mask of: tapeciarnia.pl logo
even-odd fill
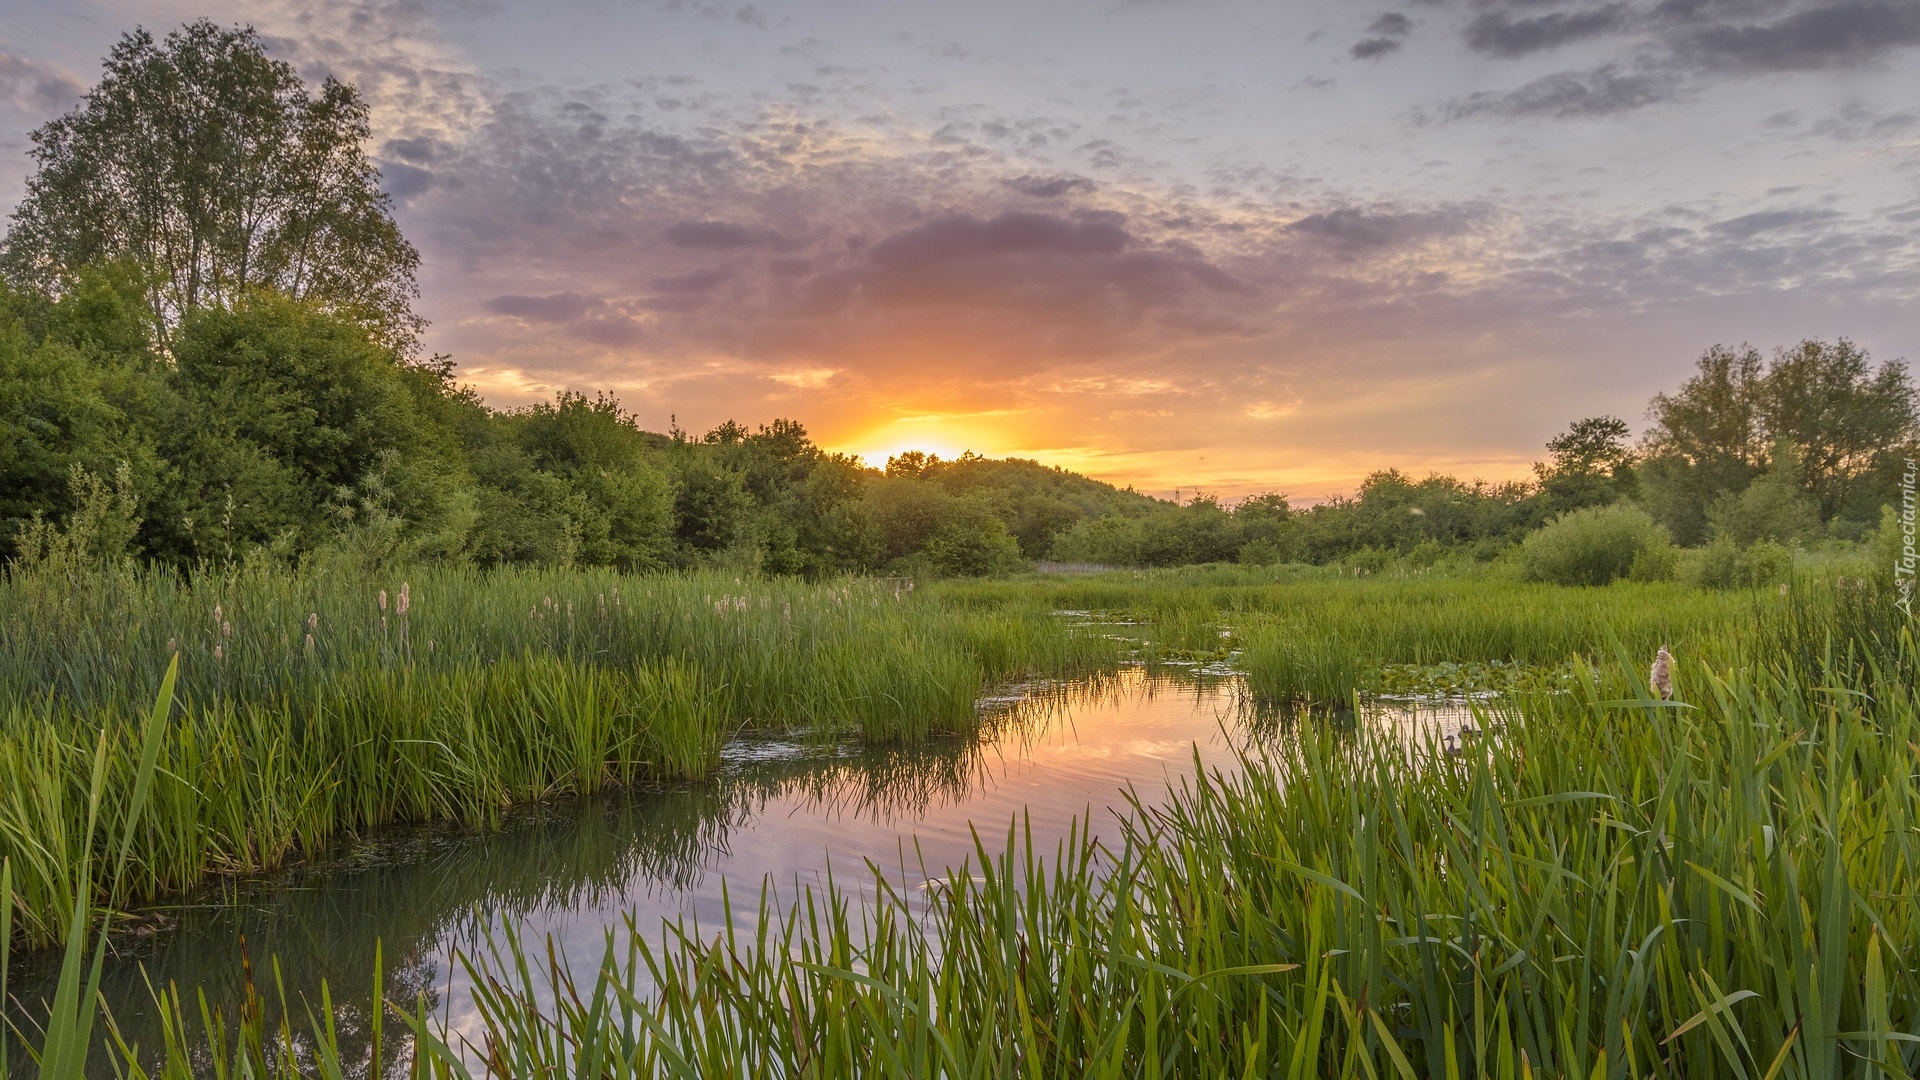
[[[1902,478],[1902,508],[1899,516],[1902,546],[1894,567],[1897,596],[1896,605],[1909,618],[1913,617],[1912,603],[1916,568],[1916,477],[1920,472],[1914,459],[1907,458]]]

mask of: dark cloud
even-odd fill
[[[561,110],[554,98],[504,101],[478,139],[455,154],[413,152],[444,179],[403,208],[409,233],[423,238],[437,347],[479,370],[483,389],[515,399],[555,386],[609,386],[662,418],[775,408],[764,386],[805,398],[809,416],[879,414],[907,400],[1023,402],[1050,386],[1215,384],[1255,399],[1248,374],[1291,363],[1358,381],[1369,356],[1404,358],[1406,341],[1435,342],[1435,378],[1445,378],[1451,345],[1574,318],[1621,317],[1698,300],[1732,304],[1793,288],[1811,303],[1845,289],[1914,290],[1912,223],[1777,210],[1784,198],[1818,208],[1819,189],[1739,203],[1682,205],[1693,216],[1660,213],[1610,226],[1577,209],[1544,211],[1522,199],[1454,204],[1417,196],[1375,203],[1249,174],[1220,181],[1237,194],[1269,188],[1263,211],[1132,180],[1098,185],[987,141],[985,116],[940,145],[863,139],[822,120],[713,118],[671,132],[613,101],[586,112]],[[1674,89],[1662,74],[1607,67],[1465,102],[1468,111],[1525,115],[1607,112]]]
[[[1369,27],[1367,33],[1378,36],[1395,37],[1404,37],[1412,31],[1412,20],[1404,14],[1396,12],[1380,15]]]
[[[503,315],[583,343],[607,347],[624,347],[636,344],[644,337],[641,328],[634,319],[613,307],[603,297],[575,292],[562,292],[544,295],[509,294],[496,296],[482,303],[483,309],[494,314]]]
[[[1092,215],[1082,218],[1007,211],[991,218],[953,214],[882,238],[865,250],[863,264],[853,272],[859,297],[884,306],[925,305],[1034,309],[1091,314],[1097,309],[1118,312],[1164,308],[1199,290],[1246,295],[1253,287],[1209,263],[1198,251],[1143,245],[1118,215]]]
[[[1506,58],[1514,58],[1615,32],[1626,26],[1628,12],[1624,4],[1611,4],[1600,8],[1573,12],[1555,12],[1544,15],[1517,18],[1502,11],[1489,12],[1474,18],[1465,31],[1465,42],[1475,51]]]
[[[729,280],[733,275],[732,271],[722,268],[709,268],[678,275],[653,278],[651,283],[653,288],[661,292],[683,294],[702,294],[710,291]]]
[[[1402,42],[1393,38],[1377,37],[1360,40],[1351,47],[1350,54],[1354,59],[1377,59],[1398,50],[1402,47]]]
[[[1478,116],[1570,118],[1598,117],[1630,111],[1678,97],[1685,90],[1680,76],[1669,70],[1624,72],[1612,64],[1586,71],[1556,73],[1533,80],[1509,91],[1482,91],[1447,104],[1443,114],[1451,120]]]
[[[380,166],[381,187],[393,198],[402,202],[429,189],[433,181],[433,174],[428,170],[397,162],[386,162]]]
[[[593,311],[604,309],[606,305],[602,298],[574,292],[561,292],[542,296],[511,294],[497,296],[485,301],[482,306],[489,312],[519,319],[526,322],[546,323],[567,322]]]
[[[1810,208],[1755,212],[1715,223],[1709,227],[1710,231],[1720,235],[1742,239],[1750,239],[1765,233],[1831,222],[1843,216],[1838,211]]]
[[[1351,252],[1369,251],[1410,245],[1467,232],[1484,213],[1476,208],[1458,207],[1427,211],[1404,211],[1391,207],[1368,208],[1344,207],[1299,218],[1285,227],[1287,232],[1312,238]]]
[[[1028,174],[1004,180],[1007,186],[1023,194],[1038,198],[1053,199],[1078,192],[1089,193],[1096,189],[1094,182],[1084,177],[1068,176],[1043,176]]]
[[[1920,3],[1909,2],[1853,2],[1825,4],[1802,10],[1770,23],[1724,23],[1685,28],[1675,43],[1676,53],[1683,59],[1704,68],[1752,72],[1802,71],[1849,68],[1877,60],[1894,51],[1920,45]]]
[[[74,77],[55,67],[0,51],[0,99],[31,115],[51,117],[72,108],[85,91],[85,87]]]
[[[788,242],[777,231],[766,228],[747,226],[729,222],[700,220],[676,222],[665,230],[666,240],[675,247],[719,251],[771,247],[776,248],[788,246]]]

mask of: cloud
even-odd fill
[[[1378,413],[1417,426],[1449,387],[1507,363],[1526,372],[1559,326],[1561,345],[1598,325],[1635,325],[1692,303],[1756,306],[1787,291],[1809,304],[1852,295],[1920,296],[1920,221],[1821,213],[1817,188],[1744,203],[1725,196],[1637,216],[1530,203],[1523,197],[1466,202],[1416,193],[1378,200],[1342,184],[1280,185],[1267,174],[1224,174],[1207,193],[1120,175],[1094,183],[994,132],[1029,130],[1031,118],[976,113],[916,129],[887,116],[849,122],[790,104],[668,112],[610,91],[551,90],[499,96],[487,123],[463,144],[396,143],[385,158],[434,172],[435,183],[402,208],[402,225],[422,243],[431,349],[450,352],[503,404],[562,386],[611,389],[654,423],[676,412],[687,425],[795,414],[843,448],[895,415],[979,415],[965,422],[1089,454],[1090,425],[1168,424],[1165,435],[1127,429],[1126,442],[1165,448],[1165,439],[1272,440],[1315,429],[1337,444],[1350,402],[1393,397]],[[1688,92],[1673,68],[1602,66],[1455,103],[1468,115],[1594,115]],[[955,436],[987,449],[1037,445]],[[1093,141],[1081,134],[1052,144],[1067,149]],[[1101,458],[1099,470],[1146,468]],[[1100,418],[1145,406],[1122,422]]]
[[[569,322],[589,312],[605,309],[606,303],[602,298],[573,292],[563,292],[541,296],[510,294],[496,296],[483,302],[483,306],[487,311],[534,323]]]
[[[1350,54],[1354,59],[1377,59],[1398,50],[1402,47],[1402,42],[1391,38],[1377,37],[1360,40],[1351,47]]]
[[[1605,116],[1634,110],[1680,97],[1685,87],[1679,75],[1669,70],[1625,71],[1610,63],[1585,71],[1556,73],[1532,80],[1510,91],[1480,91],[1445,105],[1443,115],[1452,120],[1484,115],[1511,118],[1543,117],[1567,119]]]
[[[527,325],[543,327],[577,341],[598,346],[619,348],[637,344],[643,336],[640,324],[629,316],[615,309],[602,297],[573,292],[542,295],[505,294],[485,300],[481,306],[488,312],[509,317]]]
[[[775,230],[723,221],[678,221],[664,230],[667,241],[675,247],[705,250],[722,251],[769,247],[777,248],[787,246],[787,241]]]
[[[1284,227],[1286,232],[1307,236],[1350,252],[1369,251],[1406,246],[1437,238],[1460,235],[1484,214],[1474,208],[1454,207],[1423,211],[1404,211],[1387,206],[1374,208],[1344,207],[1300,217]]]
[[[710,291],[729,280],[733,275],[731,271],[723,268],[709,268],[678,275],[654,278],[651,283],[653,288],[661,292],[683,294],[703,294]]]
[[[1096,188],[1094,182],[1084,177],[1070,176],[1042,176],[1030,174],[1024,174],[1004,181],[1006,186],[1023,194],[1037,198],[1052,199],[1075,193],[1092,193]]]
[[[1403,37],[1410,33],[1412,28],[1411,19],[1403,13],[1393,12],[1381,15],[1370,25],[1367,32],[1376,36]]]
[[[1873,62],[1897,50],[1920,45],[1920,4],[1909,2],[1850,2],[1823,4],[1802,10],[1770,23],[1723,23],[1687,28],[1674,43],[1680,58],[1704,68],[1742,72],[1774,72],[1846,69]]]
[[[990,218],[953,214],[889,235],[871,246],[852,275],[853,288],[845,295],[884,307],[921,306],[974,307],[997,310],[1021,309],[1123,322],[1140,314],[1176,305],[1201,292],[1247,295],[1254,288],[1217,267],[1196,252],[1150,247],[1129,231],[1124,220],[1114,216],[1074,218],[1009,210]]]
[[[1898,51],[1920,46],[1920,3],[1906,0],[1667,0],[1644,10],[1621,3],[1534,15],[1502,9],[1481,12],[1467,23],[1462,36],[1470,50],[1509,60],[1576,43],[1611,38],[1621,42],[1615,59],[1590,68],[1546,75],[1509,91],[1483,91],[1449,102],[1440,112],[1451,119],[1472,116],[1582,118],[1612,115],[1695,94],[1716,81],[1769,73],[1854,70],[1877,63]],[[1539,6],[1534,0],[1508,0],[1510,7],[1528,9]]]
[[[31,116],[51,118],[72,108],[85,92],[85,87],[73,76],[56,67],[0,51],[0,99]]]
[[[1402,13],[1393,12],[1379,15],[1366,31],[1371,36],[1357,42],[1348,51],[1354,59],[1378,59],[1398,50],[1403,45],[1400,40],[1411,32],[1412,20]]]
[[[1712,232],[1725,236],[1746,240],[1774,231],[1827,223],[1843,217],[1838,211],[1813,208],[1800,208],[1751,213],[1715,223],[1709,227]]]
[[[1489,12],[1476,17],[1466,28],[1464,36],[1469,47],[1475,51],[1505,58],[1514,58],[1611,33],[1626,26],[1628,12],[1624,4],[1611,4],[1600,8],[1574,12],[1554,12],[1539,16],[1516,18],[1502,11]]]

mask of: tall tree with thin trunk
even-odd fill
[[[58,296],[84,267],[130,257],[147,270],[157,339],[166,347],[186,314],[203,307],[229,307],[250,291],[267,287],[361,321],[404,355],[412,355],[423,322],[412,312],[419,254],[401,235],[363,146],[370,134],[368,107],[355,88],[330,78],[312,95],[291,65],[268,56],[259,35],[250,27],[224,28],[202,18],[157,40],[142,28],[124,36],[104,62],[104,76],[75,110],[40,127],[32,134],[37,171],[13,217],[0,256],[0,270],[17,284]]]

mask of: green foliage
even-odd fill
[[[1547,441],[1551,462],[1534,464],[1542,499],[1552,511],[1565,511],[1609,503],[1632,494],[1635,486],[1633,471],[1635,456],[1628,446],[1629,429],[1625,422],[1613,416],[1600,416],[1574,422],[1567,431]]]
[[[1745,490],[1721,496],[1707,511],[1714,538],[1727,540],[1743,548],[1763,540],[1781,544],[1794,544],[1815,538],[1820,530],[1819,508],[1813,497],[1807,494],[1799,456],[1792,443],[1784,438],[1777,440],[1768,470],[1748,484]]]
[[[1668,543],[1663,530],[1643,511],[1631,506],[1617,505],[1576,510],[1562,516],[1526,538],[1520,549],[1519,562],[1522,579],[1568,585],[1603,585],[1629,575],[1644,552]]]
[[[1022,565],[1020,546],[1001,520],[993,515],[983,504],[971,499],[957,499],[925,545],[926,564],[939,576],[983,576],[1009,572]]]
[[[1794,550],[1768,540],[1760,540],[1744,548],[1722,536],[1697,551],[1687,552],[1679,567],[1679,578],[1700,588],[1723,589],[1755,587],[1781,583],[1791,575],[1794,563]]]
[[[1812,501],[1818,524],[1838,522],[1854,536],[1871,525],[1916,437],[1916,396],[1904,364],[1896,362],[1873,368],[1865,351],[1842,338],[1834,343],[1806,340],[1764,362],[1757,349],[1716,346],[1699,358],[1698,373],[1676,392],[1653,398],[1641,475],[1644,502],[1681,543],[1696,544],[1708,537],[1711,507],[1727,518],[1744,517],[1736,543],[1757,537],[1758,505],[1746,514],[1724,501],[1746,491],[1773,461],[1785,460],[1777,446],[1790,445],[1797,469],[1793,484]],[[1795,530],[1804,527],[1804,510],[1785,506],[1782,492],[1765,492],[1756,498],[1790,513]]]
[[[111,573],[44,562],[0,583],[0,857],[13,865],[16,932],[34,943],[62,940],[73,868],[84,859],[87,776],[101,768],[109,820],[127,803],[150,680],[177,656],[177,715],[162,739],[152,825],[137,834],[133,876],[96,899],[114,907],[182,891],[217,873],[262,871],[319,851],[340,834],[393,822],[450,819],[492,825],[507,805],[639,780],[703,776],[717,764],[721,740],[744,726],[890,743],[972,732],[985,683],[1111,669],[1121,658],[1117,643],[1078,631],[1031,604],[978,612],[873,582],[742,581],[719,575],[630,577],[609,571],[424,570],[384,582],[256,565],[182,580],[165,571],[124,567]]]
[[[35,172],[12,219],[0,265],[9,278],[53,297],[70,289],[83,267],[131,258],[145,271],[149,315],[157,338],[167,341],[186,318],[204,308],[234,306],[262,287],[309,300],[375,328],[383,344],[407,352],[423,324],[412,314],[418,253],[401,237],[364,146],[370,135],[368,106],[353,88],[330,78],[311,96],[291,64],[267,57],[263,39],[251,28],[223,28],[201,18],[157,41],[144,29],[124,35],[105,60],[105,75],[76,109],[33,132]]]
[[[1449,749],[1436,733],[1299,722],[1257,745],[1236,775],[1198,774],[1156,811],[1129,813],[1119,843],[1076,832],[1045,852],[1015,824],[925,892],[901,890],[877,869],[864,907],[840,893],[808,893],[781,907],[765,889],[749,919],[656,932],[630,923],[609,931],[604,959],[577,977],[507,929],[464,957],[478,1026],[461,1046],[501,1075],[970,1077],[1007,1075],[1376,1077],[1681,1076],[1696,1078],[1911,1075],[1919,1065],[1920,983],[1904,954],[1920,932],[1920,909],[1909,902],[1920,857],[1910,745],[1920,737],[1911,637],[1834,686],[1782,656],[1783,611],[1713,636],[1714,649],[1749,660],[1718,669],[1682,656],[1675,705],[1654,699],[1635,660],[1581,668],[1477,713],[1486,735]],[[426,1010],[412,1022],[422,1076],[465,1075]],[[1831,630],[1839,613],[1826,597],[1806,612]]]

